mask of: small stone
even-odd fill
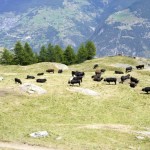
[[[136,136],[137,139],[142,140],[145,138],[142,136]]]

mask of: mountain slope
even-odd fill
[[[118,11],[116,11],[108,16],[100,23],[98,28],[95,32],[91,38],[96,44],[98,49],[97,54],[100,56],[109,55],[113,55],[118,53],[122,53],[126,55],[140,56],[145,57],[150,57],[150,45],[149,41],[150,37],[150,16],[148,12],[149,8],[149,0],[140,0],[136,1],[130,6],[122,10]]]
[[[41,1],[39,0],[25,0],[21,1],[17,0],[1,0],[0,3],[0,42],[0,46],[11,47],[18,40],[24,41],[28,41],[34,48],[37,51],[41,45],[49,43],[58,44],[65,46],[69,44],[73,45],[75,47],[79,45],[80,43],[85,41],[93,32],[98,24],[98,19],[102,12],[104,7],[106,7],[106,4],[100,1],[95,0],[95,2],[90,0],[81,0],[83,1],[77,0],[50,0],[52,1],[46,0]]]
[[[149,41],[150,35],[150,29],[149,0],[125,0],[71,0],[42,0],[44,1],[38,0],[0,0],[0,47],[12,48],[17,41],[28,42],[33,48],[33,50],[38,52],[41,46],[49,43],[61,45],[64,48],[69,44],[76,48],[83,42],[89,39],[94,41],[96,45],[97,49],[97,56],[113,55],[118,53],[122,53],[126,55],[140,56],[145,57],[150,57],[150,45]]]

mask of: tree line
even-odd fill
[[[64,50],[58,45],[52,45],[51,43],[46,46],[43,45],[38,53],[33,52],[32,48],[31,47],[27,42],[23,45],[19,40],[15,45],[13,50],[11,50],[11,51],[5,48],[2,53],[0,58],[0,62],[1,64],[12,65],[23,65],[23,66],[32,64],[40,62],[54,62],[63,63],[67,65],[69,65],[77,63],[81,63],[85,61],[85,60],[89,60],[93,58],[96,54],[96,48],[93,42],[91,41],[87,41],[86,43],[82,43],[79,47],[76,53],[75,52],[71,45],[68,45]]]

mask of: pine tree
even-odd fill
[[[87,50],[84,44],[81,44],[77,52],[77,63],[81,63],[85,61],[86,59],[87,61]]]
[[[27,65],[32,64],[37,62],[36,57],[35,59],[35,55],[32,50],[32,49],[28,43],[26,42],[24,46],[24,52],[25,60],[24,65]]]
[[[48,61],[51,62],[55,62],[55,56],[56,58],[55,53],[54,46],[50,43],[48,46],[47,50],[48,56]]]
[[[64,53],[64,64],[69,65],[70,65],[74,63],[75,63],[76,59],[76,54],[74,52],[73,48],[69,45],[68,45],[65,50]]]
[[[47,62],[48,60],[48,54],[47,50],[45,46],[42,46],[40,50],[39,57],[39,62]]]
[[[24,65],[25,59],[24,53],[24,49],[20,41],[18,41],[15,45],[14,52],[14,56],[15,54],[14,59],[14,63],[18,65],[19,64],[20,65]]]
[[[85,47],[87,51],[87,59],[89,60],[93,58],[96,54],[96,48],[93,42],[91,41],[87,41],[85,45]]]
[[[55,45],[54,49],[55,55],[55,62],[57,62],[62,63],[63,61],[63,52],[62,48],[58,45]]]
[[[10,50],[5,49],[4,50],[2,53],[2,55],[0,61],[1,64],[5,64],[9,65],[13,64],[14,55],[9,51]]]

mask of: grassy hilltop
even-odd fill
[[[106,72],[101,76],[106,77],[114,76],[119,79],[121,75],[115,75],[113,70],[119,70],[124,71],[125,69],[117,66],[127,64],[134,66],[142,63],[149,64],[150,60],[143,60],[130,58],[128,57],[117,56],[115,57],[106,57],[87,61],[81,64],[69,66],[69,70],[65,70],[62,74],[55,73],[51,74],[46,73],[45,69],[54,68],[57,72],[57,68],[54,67],[53,63],[40,63],[28,66],[0,66],[0,76],[4,77],[4,81],[0,81],[0,141],[9,141],[39,145],[49,147],[51,146],[57,149],[74,150],[109,150],[118,149],[125,150],[130,149],[137,150],[135,149],[148,150],[150,146],[150,138],[146,136],[136,133],[139,131],[150,131],[150,94],[146,94],[140,90],[144,87],[150,86],[150,71],[148,67],[143,70],[138,70],[134,69],[130,74],[134,77],[138,78],[140,81],[136,88],[130,88],[128,83],[113,85],[108,85],[103,81],[99,82],[95,82],[90,78],[94,73],[93,64],[99,64],[99,68],[106,68]],[[99,96],[91,96],[69,91],[74,87],[69,86],[67,82],[71,75],[71,70],[77,70],[86,72],[80,87],[93,90],[99,93]],[[21,79],[23,83],[29,82],[39,86],[47,90],[47,93],[43,95],[31,94],[25,93],[21,91],[19,85],[14,83],[14,78],[17,77]],[[38,72],[45,72],[43,78],[47,79],[47,83],[38,83],[34,80],[29,80],[25,79],[28,74],[36,76]],[[30,137],[29,134],[35,132],[45,130],[49,132],[49,136],[45,138],[39,138],[35,139]],[[136,136],[142,136],[145,138],[141,140]],[[56,139],[61,136],[60,140]]]

